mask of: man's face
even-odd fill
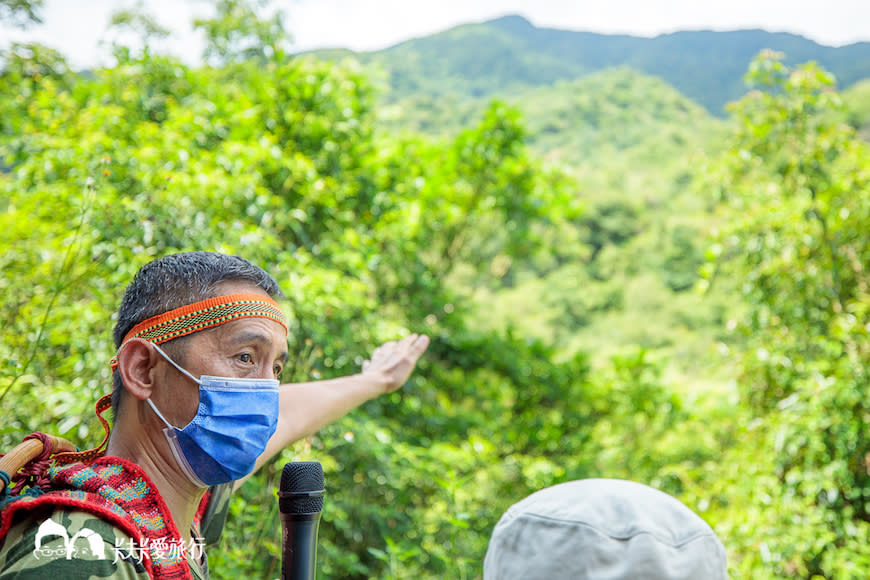
[[[288,356],[285,328],[276,322],[265,318],[242,318],[190,336],[185,346],[183,360],[175,361],[196,378],[204,375],[229,377],[270,379],[279,378]],[[155,404],[161,409],[169,422],[182,429],[195,416],[199,403],[199,386],[166,361],[155,369],[164,387],[154,394]],[[227,282],[220,285],[218,295],[245,293],[268,295],[263,290],[247,283]]]

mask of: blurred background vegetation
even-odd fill
[[[354,373],[375,344],[415,331],[434,339],[410,383],[287,450],[237,492],[220,546],[209,553],[213,578],[274,578],[280,574],[280,536],[275,492],[283,463],[302,458],[323,462],[329,493],[320,530],[319,578],[479,578],[490,531],[506,507],[545,485],[586,477],[626,477],[674,494],[708,521],[723,539],[733,578],[865,578],[870,570],[870,406],[866,398],[870,352],[870,151],[870,48],[866,43],[832,50],[797,37],[762,33],[679,33],[650,40],[537,29],[518,16],[463,27],[371,54],[330,51],[295,56],[279,16],[264,16],[243,0],[219,0],[214,17],[195,23],[209,41],[203,66],[191,67],[158,51],[165,32],[143,11],[118,13],[113,24],[139,34],[137,46],[114,45],[114,66],[72,72],[61,55],[43,46],[16,44],[3,53],[0,80],[0,325],[0,442],[6,450],[32,430],[50,431],[90,446],[99,439],[93,403],[109,389],[110,328],[124,287],[143,263],[172,252],[203,249],[239,254],[272,272],[286,293],[292,326],[286,382]],[[39,2],[2,0],[0,18],[37,19]]]

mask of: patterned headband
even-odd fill
[[[257,294],[232,294],[208,299],[178,308],[150,318],[134,326],[126,335],[120,345],[118,351],[132,338],[140,338],[155,344],[160,344],[170,340],[239,319],[253,317],[267,318],[284,326],[285,333],[289,333],[287,320],[277,303],[269,297]],[[112,371],[118,367],[117,354],[111,361]]]

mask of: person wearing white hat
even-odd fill
[[[510,507],[502,516],[494,528],[484,562],[483,580],[728,580],[726,551],[710,526],[691,510],[672,496],[637,482],[612,479],[586,479],[559,484],[534,493]]]

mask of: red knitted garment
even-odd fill
[[[179,532],[164,501],[151,481],[138,465],[118,457],[102,457],[87,463],[76,463],[52,466],[48,472],[53,490],[40,495],[24,495],[9,503],[0,513],[0,539],[4,538],[13,523],[13,515],[21,511],[46,506],[67,507],[89,512],[115,525],[137,541],[145,556],[142,560],[150,577],[159,580],[193,579],[183,552],[166,549],[167,545],[183,546]]]

